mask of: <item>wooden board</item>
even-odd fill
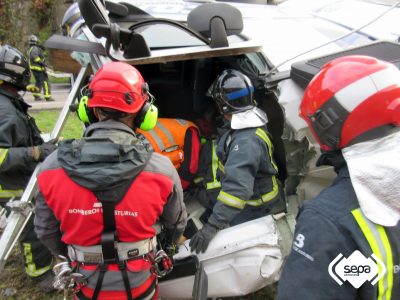
[[[58,71],[68,73],[78,74],[81,68],[81,65],[75,60],[70,57],[71,51],[62,50],[54,49],[49,49],[49,54],[50,64],[55,71]]]

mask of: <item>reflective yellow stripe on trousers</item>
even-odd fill
[[[378,291],[377,300],[391,300],[393,285],[393,273],[394,275],[393,257],[390,243],[384,227],[383,227],[368,220],[360,209],[356,209],[351,212],[368,242],[373,252],[386,266],[387,270],[385,275],[379,280],[378,285]],[[379,272],[381,272],[381,268],[379,265]]]
[[[37,277],[42,275],[46,272],[50,270],[53,264],[49,264],[49,265],[42,268],[37,268],[37,267],[33,260],[31,245],[30,243],[23,243],[23,248],[26,264],[25,270],[27,275],[31,277]]]

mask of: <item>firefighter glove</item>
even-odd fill
[[[217,233],[219,229],[215,226],[208,223],[206,223],[191,239],[189,244],[192,252],[196,252],[197,254],[201,252],[205,252],[208,247],[210,242],[214,237]]]
[[[56,144],[58,140],[59,139],[53,139],[49,141],[40,145],[32,147],[32,151],[31,151],[34,161],[42,161],[49,155],[58,148]]]

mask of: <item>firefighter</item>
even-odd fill
[[[44,53],[44,50],[43,46],[39,45],[37,36],[31,35],[29,38],[29,54],[28,56],[30,69],[35,79],[35,84],[39,92],[33,92],[34,100],[39,101],[43,100],[41,97],[41,91],[43,91],[44,99],[47,101],[54,101],[51,94],[50,85],[46,68]]]
[[[392,64],[367,56],[347,56],[333,60],[325,65],[310,83],[305,91],[300,108],[300,116],[306,121],[321,149],[321,153],[317,165],[333,166],[337,176],[333,183],[313,199],[303,204],[298,215],[292,250],[287,259],[279,283],[277,300],[304,299],[314,300],[341,299],[361,299],[365,300],[400,299],[400,210],[399,201],[400,189],[398,183],[400,176],[399,148],[400,144],[400,71]]]
[[[227,69],[220,74],[208,90],[208,96],[212,97],[216,103],[220,112],[224,116],[225,122],[222,127],[218,129],[219,134],[216,142],[211,144],[213,154],[211,159],[212,181],[206,183],[205,188],[210,190],[218,189],[218,193],[212,193],[218,197],[209,203],[212,207],[212,212],[206,224],[191,239],[190,244],[192,251],[204,252],[212,239],[218,231],[227,227],[264,216],[270,213],[271,206],[281,199],[279,184],[276,177],[278,170],[273,158],[273,149],[266,125],[267,117],[265,113],[257,107],[253,96],[254,88],[252,83],[248,77],[237,70]]]
[[[39,193],[36,204],[35,229],[39,237],[55,256],[68,256],[77,272],[83,275],[85,283],[79,282],[77,298],[82,299],[157,299],[157,263],[160,258],[156,254],[156,223],[159,222],[165,229],[168,243],[173,243],[182,233],[186,224],[186,211],[179,176],[169,159],[157,153],[152,152],[135,136],[134,129],[151,130],[157,122],[157,109],[153,104],[147,86],[138,70],[128,64],[120,62],[112,62],[103,66],[94,76],[89,85],[87,105],[86,109],[99,121],[92,124],[86,129],[82,139],[70,140],[60,143],[58,150],[45,161],[38,175]],[[59,277],[55,282],[63,282]]]
[[[29,106],[17,92],[25,90],[30,80],[30,74],[28,62],[20,51],[8,45],[2,45],[0,49],[0,203],[3,207],[10,198],[19,199],[37,164],[45,159],[56,147],[54,141],[44,144],[34,120],[28,113]],[[51,282],[53,277],[51,271],[52,257],[49,251],[38,240],[34,231],[32,219],[30,220],[21,235],[20,244],[25,264],[25,271],[28,276],[39,281],[39,285],[46,291],[52,290]]]

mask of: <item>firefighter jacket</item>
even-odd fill
[[[45,71],[45,63],[44,50],[42,46],[38,45],[34,45],[30,46],[28,55],[29,59],[29,65],[31,70],[40,72]]]
[[[221,186],[216,202],[213,208],[213,212],[208,221],[220,228],[224,228],[230,225],[234,225],[238,223],[236,220],[241,219],[239,223],[266,215],[271,204],[278,200],[280,195],[278,183],[276,177],[278,170],[273,158],[273,147],[267,132],[266,126],[235,130],[228,128],[228,123],[220,132],[216,152],[218,159],[217,179],[219,179]],[[244,215],[242,220],[240,214]],[[213,184],[218,185],[215,181]]]
[[[24,102],[17,93],[14,94],[0,87],[0,198],[8,199],[14,196],[21,196],[22,192],[26,185],[37,163],[33,159],[32,155],[30,155],[28,147],[41,144],[43,143],[40,132],[35,123],[34,119],[28,115],[27,111],[30,106]]]
[[[114,207],[115,228],[118,238],[118,248],[151,240],[156,234],[156,223],[160,222],[168,230],[176,232],[174,238],[182,233],[186,224],[186,212],[179,177],[169,159],[157,153],[150,153],[130,128],[119,122],[110,120],[96,123],[87,128],[84,138],[79,140],[68,140],[60,144],[57,151],[47,158],[39,171],[38,180],[40,192],[36,201],[35,229],[39,238],[55,254],[65,253],[65,245],[68,245],[70,258],[79,266],[79,272],[87,278],[88,282],[81,290],[85,297],[92,297],[99,275],[99,265],[105,263],[96,261],[99,257],[90,258],[89,254],[102,245],[105,205],[111,201],[117,203]],[[132,294],[138,299],[149,291],[154,290],[156,279],[151,269],[152,244],[147,244],[145,253],[139,249],[125,249],[125,259]],[[110,263],[107,268],[98,299],[126,299],[126,292],[118,264]],[[88,257],[84,252],[80,259],[71,256],[71,249],[88,249]],[[99,253],[101,258],[105,253]]]
[[[303,205],[298,215],[292,251],[287,259],[280,279],[277,299],[282,300],[302,299],[313,300],[354,299],[361,300],[391,300],[400,299],[400,224],[394,227],[383,227],[368,220],[360,209],[355,192],[352,186],[347,166],[344,159],[335,158],[334,165],[338,174],[332,185],[325,189],[316,197]],[[373,278],[368,278],[368,269],[364,268],[365,260],[376,261],[370,257],[374,254],[385,265],[386,271],[377,283],[373,286]],[[351,277],[358,276],[365,281],[359,288],[355,288],[347,279],[346,275]],[[367,259],[354,261],[346,261],[357,249]],[[343,273],[339,270],[347,267]],[[347,273],[342,278],[338,275]],[[334,274],[333,278],[329,273]]]
[[[177,170],[180,177],[183,189],[186,189],[190,184],[194,178],[198,170],[198,164],[200,152],[200,138],[197,126],[192,122],[183,119],[167,118],[159,118],[155,127],[155,128],[149,131],[137,130],[140,134],[142,134],[151,145],[155,152],[159,153],[169,158]]]

